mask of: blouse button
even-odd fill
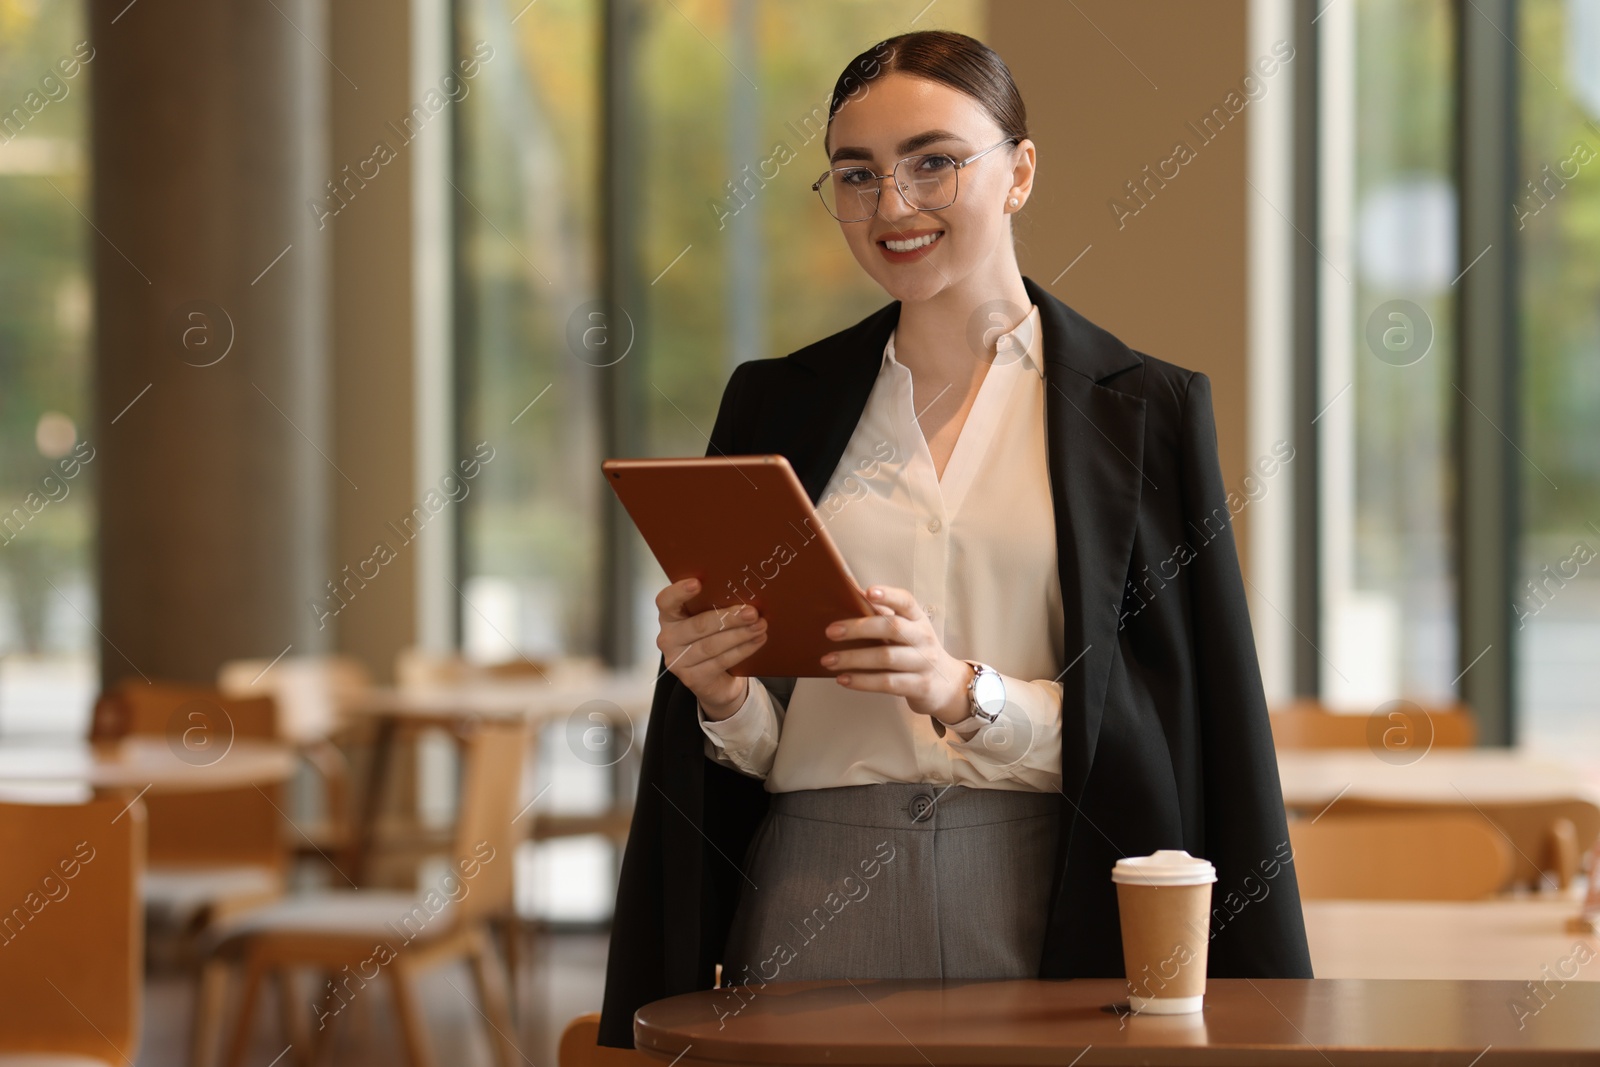
[[[938,518],[934,518],[926,525],[930,533],[937,533],[940,529],[942,524]]]

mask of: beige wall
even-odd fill
[[[1030,132],[1038,147],[1040,177],[1016,228],[1022,270],[1071,306],[1141,351],[1207,374],[1212,380],[1223,478],[1230,488],[1238,488],[1252,457],[1247,455],[1246,130],[1251,108],[1242,95],[1224,103],[1240,87],[1248,65],[1246,0],[1174,3],[1161,0],[990,0],[987,41],[1008,63],[1029,107]],[[1156,170],[1183,140],[1195,154],[1166,180]],[[1213,108],[1222,108],[1228,122],[1214,121],[1209,143],[1195,131]],[[1249,543],[1247,514],[1237,533],[1242,557]],[[1142,205],[1125,184],[1149,181]],[[1114,199],[1138,213],[1116,217]],[[1074,267],[1050,284],[1082,252]],[[1282,69],[1266,82],[1289,77]]]

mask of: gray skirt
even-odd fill
[[[731,927],[721,975],[724,986],[824,978],[1023,978],[1037,976],[1056,861],[1060,797],[1055,793],[902,783],[885,783],[773,794],[767,815],[752,840],[742,868],[747,875]]]

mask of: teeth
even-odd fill
[[[897,252],[909,252],[927,246],[940,236],[938,232],[910,240],[887,240],[884,245],[890,250]]]

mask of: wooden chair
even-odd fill
[[[148,867],[143,887],[144,900],[152,917],[191,935],[221,915],[239,911],[280,896],[285,888],[288,855],[280,786],[144,797],[148,818]],[[95,705],[90,741],[107,741],[129,736],[161,736],[196,753],[196,759],[211,758],[205,747],[226,745],[228,736],[270,740],[277,736],[277,709],[271,697],[230,698],[209,687],[128,679],[110,689]],[[215,758],[227,758],[219,747]]]
[[[290,844],[299,860],[329,862],[349,849],[354,820],[351,760],[346,752],[341,707],[371,689],[372,677],[360,660],[340,655],[285,656],[276,662],[259,659],[229,661],[219,669],[217,687],[226,696],[236,698],[271,696],[279,710],[278,733],[293,744],[314,775],[316,792],[297,791],[292,810],[297,831]]]
[[[635,1050],[615,1048],[597,1045],[600,1013],[586,1013],[571,1020],[564,1029],[559,1042],[557,1067],[646,1067],[660,1062]]]
[[[452,867],[440,884],[420,894],[381,890],[319,891],[289,898],[228,921],[219,930],[204,974],[193,1062],[207,1064],[231,972],[243,972],[243,991],[226,1062],[236,1067],[246,1052],[260,984],[269,976],[277,981],[286,1041],[315,1057],[324,1051],[335,1017],[370,984],[387,975],[409,1064],[421,1067],[434,1063],[413,986],[417,973],[443,960],[464,958],[471,962],[490,1043],[500,1067],[510,1067],[522,1057],[512,1040],[505,976],[488,936],[487,921],[511,908],[517,830],[514,826],[526,744],[526,727],[523,723],[488,722],[474,725],[465,741],[466,759]],[[317,1008],[317,1041],[311,1045],[306,1019],[294,1010],[300,999],[289,993],[294,968],[315,967],[329,976]]]
[[[143,932],[138,889],[145,844],[145,813],[140,803],[108,799],[70,805],[0,804],[0,903],[12,910],[0,917],[0,1065],[130,1064],[138,1054],[142,1002]]]
[[[1448,802],[1435,804],[1389,801],[1344,797],[1339,802],[1339,812],[1344,815],[1453,814],[1485,820],[1497,828],[1510,847],[1512,868],[1509,880],[1515,884],[1536,886],[1549,875],[1560,889],[1568,889],[1579,870],[1580,860],[1600,837],[1600,806],[1586,799],[1573,798],[1521,801]],[[1600,877],[1600,872],[1590,871],[1589,877]]]
[[[1442,812],[1382,814],[1325,814],[1314,820],[1291,819],[1288,826],[1301,899],[1475,900],[1505,889],[1512,872],[1510,850],[1502,836],[1481,817]]]
[[[1333,711],[1314,701],[1298,701],[1270,711],[1269,719],[1275,746],[1281,749],[1365,748],[1372,744],[1370,714]],[[1476,722],[1469,708],[1460,704],[1449,706],[1431,706],[1413,705],[1424,713],[1433,731],[1431,747],[1440,748],[1471,747],[1476,741]],[[1407,743],[1428,743],[1425,737],[1414,736],[1423,728],[1421,724],[1396,718],[1392,726],[1377,729],[1379,745],[1385,729],[1408,730]]]

